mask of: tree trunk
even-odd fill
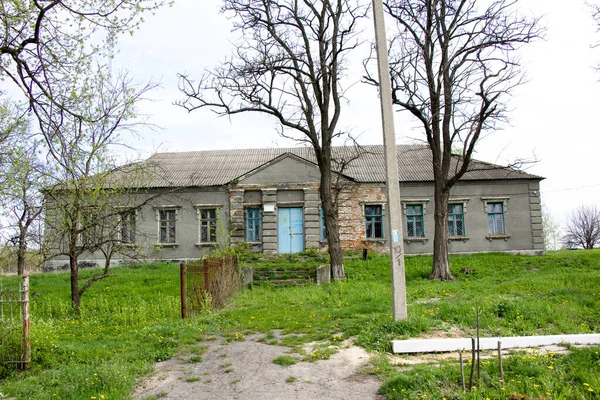
[[[71,281],[71,297],[73,310],[75,314],[80,314],[80,300],[81,298],[79,290],[78,279],[78,268],[77,257],[70,255],[69,258],[70,263]]]
[[[430,280],[455,280],[454,276],[451,274],[448,255],[448,211],[449,191],[442,188],[436,183],[434,198],[435,207],[434,214],[435,229],[434,232],[433,257],[433,266],[431,275],[429,277]]]
[[[324,168],[320,166],[321,177],[319,190],[325,221],[327,236],[328,250],[330,257],[330,266],[331,280],[337,280],[346,279],[343,262],[343,251],[340,244],[337,205],[332,198],[331,170],[326,164]]]
[[[25,238],[22,232],[19,238],[19,242],[17,252],[17,266],[18,274],[19,276],[23,276],[25,271],[25,263],[26,247]]]

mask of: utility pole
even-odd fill
[[[397,160],[392,103],[391,87],[384,21],[384,16],[382,0],[373,0],[373,9],[376,45],[376,51],[378,63],[379,83],[386,169],[386,183],[388,203],[387,217],[388,221],[386,233],[388,242],[390,246],[390,258],[392,282],[393,317],[395,321],[407,318],[406,290],[402,224],[402,208],[400,202],[400,190]]]

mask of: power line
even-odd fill
[[[568,188],[559,189],[551,190],[542,190],[543,193],[549,193],[566,191],[570,191],[583,189],[596,187],[600,187],[600,183],[598,184],[588,185],[584,186]]]

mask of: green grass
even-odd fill
[[[242,340],[250,333],[261,332],[266,341],[292,347],[306,359],[326,359],[340,342],[350,337],[369,350],[390,351],[390,340],[449,330],[471,336],[475,328],[475,302],[479,302],[482,336],[600,332],[600,251],[567,251],[548,254],[543,257],[494,254],[451,257],[452,270],[457,277],[456,281],[443,283],[428,281],[432,257],[406,257],[408,320],[395,323],[391,317],[391,288],[388,257],[372,255],[365,262],[357,256],[345,260],[347,280],[322,286],[272,288],[260,287],[238,293],[226,309],[183,321],[179,318],[178,265],[154,264],[113,269],[115,276],[94,284],[82,298],[81,316],[74,316],[69,305],[69,274],[59,273],[32,276],[32,334],[33,358],[31,368],[23,374],[1,371],[0,394],[21,399],[78,399],[104,396],[108,398],[127,398],[138,378],[150,372],[154,363],[184,351],[202,357],[202,342],[222,335],[227,341]],[[488,378],[477,391],[466,395],[457,390],[456,367],[452,362],[443,368],[419,367],[411,372],[398,373],[394,367],[381,363],[372,370],[385,381],[382,391],[388,398],[418,398],[423,395],[433,398],[509,398],[510,393],[523,394],[533,398],[593,398],[600,389],[600,362],[595,356],[600,349],[592,348],[556,357],[552,370],[541,360],[511,358],[505,360],[506,383],[501,387],[494,380],[493,364],[485,367]],[[323,255],[312,251],[306,254],[285,258],[286,265],[318,265],[323,263]],[[319,341],[310,354],[302,354],[302,344]],[[3,284],[15,284],[17,277],[1,277]],[[467,276],[457,272],[464,267],[470,267],[475,273]],[[281,258],[268,259],[265,263],[283,263]],[[262,265],[260,260],[250,259],[245,263]],[[83,279],[93,272],[82,271]],[[273,335],[273,330],[281,330],[281,335]],[[419,376],[427,377],[420,386]]]
[[[203,339],[207,335],[216,334],[226,323],[217,315],[208,315],[184,321],[179,318],[179,306],[177,265],[149,265],[115,268],[116,276],[98,282],[89,289],[82,298],[81,316],[72,315],[69,294],[69,274],[57,273],[30,276],[30,284],[32,293],[31,322],[32,363],[28,371],[18,375],[14,371],[0,370],[3,379],[0,383],[0,394],[24,399],[46,399],[51,398],[78,399],[104,396],[106,398],[126,398],[135,384],[135,379],[151,371],[154,363],[172,357],[183,345]],[[1,277],[5,285],[16,285],[17,277]],[[92,271],[82,271],[82,279],[90,275]]]
[[[293,365],[297,363],[297,359],[295,357],[287,355],[283,355],[276,357],[273,361],[273,363],[282,366],[289,366]]]
[[[600,347],[592,347],[581,349],[573,349],[570,355],[541,354],[534,351],[526,352],[504,358],[503,365],[505,379],[501,380],[498,366],[495,360],[482,361],[480,381],[474,380],[473,390],[462,392],[460,370],[456,362],[444,362],[439,367],[421,366],[399,373],[390,365],[386,358],[380,357],[374,360],[371,371],[385,381],[379,392],[389,399],[414,399],[418,398],[453,399],[592,399],[600,397],[597,392],[600,391]],[[468,387],[468,368],[464,368]]]

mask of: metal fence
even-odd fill
[[[29,339],[30,327],[29,284],[29,277],[24,275],[20,289],[5,289],[0,281],[0,365],[4,367],[9,367],[13,366],[20,370],[24,370],[31,359],[31,347]]]
[[[221,307],[232,294],[239,290],[241,286],[238,265],[238,261],[236,255],[224,255],[216,259],[207,260],[205,259],[195,263],[181,264],[180,269],[182,312],[182,317],[185,318],[199,312],[204,309]]]

